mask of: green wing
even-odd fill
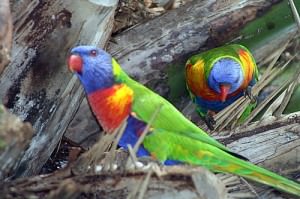
[[[159,129],[154,129],[145,139],[143,143],[144,147],[156,158],[162,162],[169,160],[175,160],[194,165],[204,166],[205,167],[212,171],[219,172],[231,173],[268,185],[280,190],[300,196],[300,185],[297,183],[287,179],[272,172],[257,166],[249,162],[239,159],[216,147],[211,145],[194,139],[194,137],[188,137],[183,134],[176,134],[172,132]]]
[[[211,137],[184,116],[169,102],[165,99],[159,95],[155,93],[141,84],[137,82],[132,79],[123,71],[115,60],[113,60],[114,71],[116,82],[124,83],[132,89],[134,93],[134,97],[132,111],[136,114],[139,119],[143,121],[148,122],[158,107],[162,106],[158,116],[155,120],[152,125],[155,128],[164,129],[175,133],[176,132],[186,133],[189,132],[199,135],[197,139],[203,142],[210,144],[219,148],[223,150],[230,151],[226,147]]]
[[[159,106],[162,106],[160,111],[152,126],[155,128],[163,129],[174,132],[182,132],[180,133],[192,132],[198,135],[197,139],[201,141],[212,145],[224,150],[229,151],[226,147],[218,142],[207,134],[184,116],[169,102],[162,97],[155,93],[150,90],[142,85],[135,82],[128,81],[126,82],[129,87],[133,89],[134,93],[133,111],[137,114],[138,118],[144,121],[149,121],[151,117],[155,111]]]

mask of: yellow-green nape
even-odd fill
[[[112,58],[113,73],[113,74],[115,77],[120,75],[122,71],[122,70],[120,66],[114,58]]]

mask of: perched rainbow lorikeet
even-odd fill
[[[197,111],[211,129],[213,126],[212,115],[220,111],[231,104],[245,94],[252,98],[251,93],[251,87],[258,81],[258,70],[254,59],[250,52],[242,45],[234,44],[224,46],[212,49],[193,56],[186,62],[186,84],[193,102],[197,105]]]
[[[153,123],[149,132],[143,142],[137,153],[137,157],[146,156],[150,156],[158,160],[167,165],[182,163],[203,166],[215,172],[223,172],[232,173],[271,186],[280,190],[300,196],[300,185],[294,182],[244,160],[240,159],[241,156],[231,152],[224,146],[209,136],[203,131],[183,116],[173,105],[163,98],[132,79],[125,73],[114,59],[106,52],[101,49],[91,46],[79,46],[72,49],[68,62],[69,69],[73,71],[80,80],[84,88],[92,110],[98,121],[107,133],[111,133],[121,125],[122,121],[127,120],[127,125],[118,145],[126,149],[128,144],[134,145],[137,141],[152,115],[158,106],[162,104],[161,110],[158,116]]]

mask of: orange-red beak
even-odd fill
[[[229,91],[231,87],[229,84],[220,84],[220,92],[221,90],[220,98],[223,103],[226,99],[228,95]]]
[[[83,62],[81,57],[78,55],[71,55],[68,60],[68,65],[69,69],[73,72],[81,73],[82,69]]]

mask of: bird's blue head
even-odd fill
[[[99,48],[92,46],[79,46],[71,49],[71,54],[68,60],[68,66],[70,70],[76,73],[82,84],[85,90],[88,94],[93,92],[99,90],[110,87],[114,84],[114,79],[112,63],[112,58],[110,54]]]
[[[232,93],[236,91],[242,84],[244,80],[243,73],[241,66],[238,62],[230,58],[222,58],[214,63],[208,77],[208,84],[211,89],[220,94],[220,98],[223,103],[226,99],[227,95]]]

